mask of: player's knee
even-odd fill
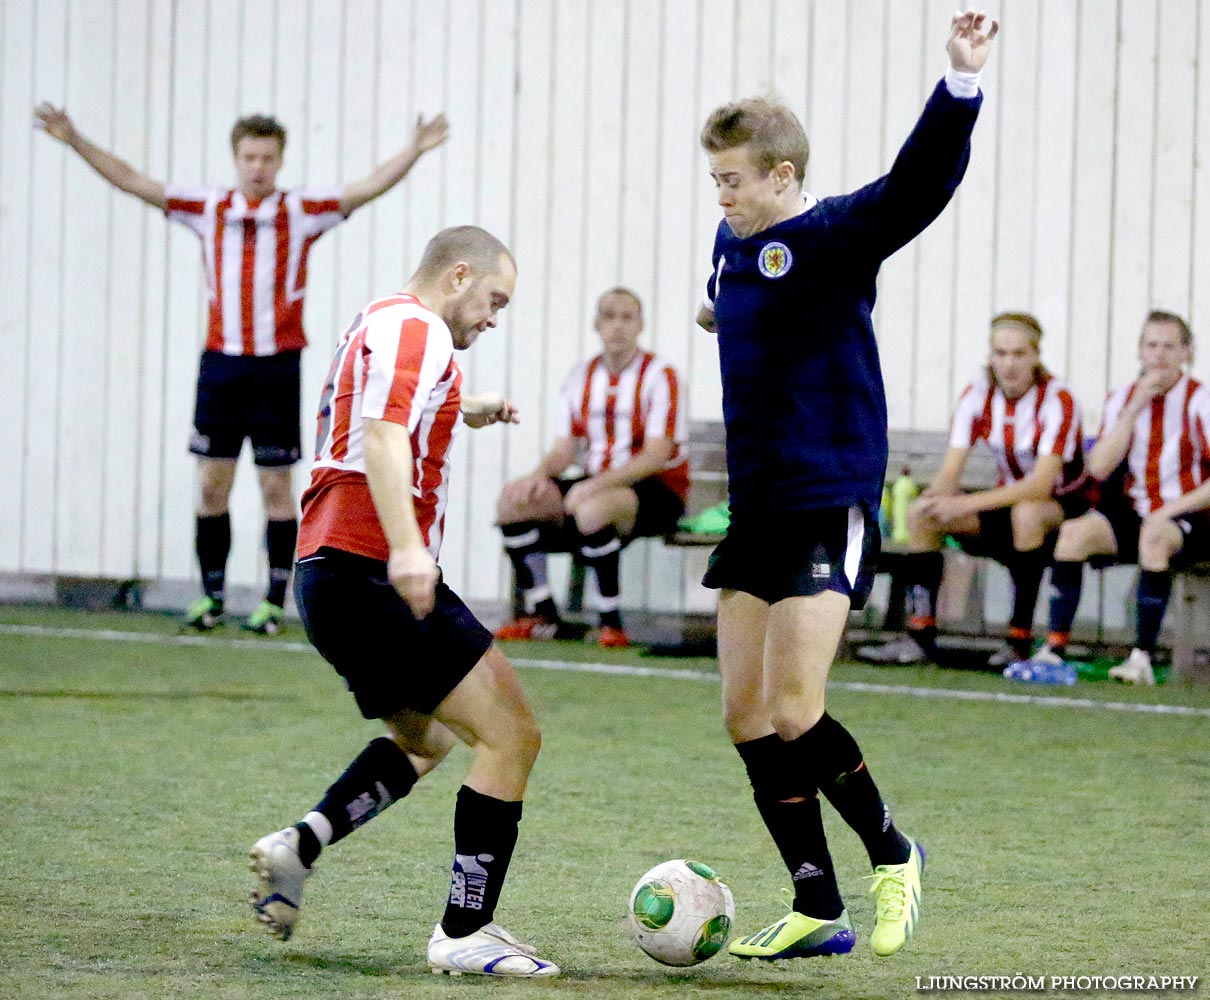
[[[814,726],[823,715],[823,705],[812,705],[806,698],[801,699],[779,699],[778,705],[771,713],[771,722],[776,733],[782,740],[789,741],[797,739]]]
[[[533,767],[541,748],[542,737],[540,727],[532,713],[527,710],[515,717],[511,741],[512,752],[517,763],[524,767],[527,773]]]
[[[1082,561],[1087,558],[1090,550],[1091,525],[1081,519],[1076,519],[1064,522],[1060,527],[1055,548],[1055,560],[1060,561]]]

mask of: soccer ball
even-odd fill
[[[662,964],[680,967],[692,966],[711,958],[723,948],[730,934],[735,914],[733,894],[710,867],[697,861],[678,859],[658,864],[640,878],[630,894],[628,917],[637,944],[645,953]]]

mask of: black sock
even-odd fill
[[[283,607],[292,567],[297,538],[298,523],[295,518],[280,520],[268,520],[266,530],[266,542],[269,572],[269,584],[266,596],[268,602],[278,607]]]
[[[229,514],[225,512],[216,516],[196,516],[195,547],[202,578],[203,592],[218,604],[220,611],[224,602],[225,572],[231,544],[231,531]]]
[[[937,630],[936,608],[943,568],[943,558],[940,552],[909,553],[904,559],[904,572],[907,607],[908,632],[931,657],[935,651]]]
[[[464,785],[458,792],[454,823],[455,857],[451,870],[451,889],[440,925],[449,937],[463,937],[492,922],[517,839],[523,803],[505,801],[482,794]]]
[[[334,844],[408,794],[417,779],[417,773],[406,753],[388,737],[380,737],[371,741],[338,779],[327,790],[322,800],[313,808],[320,813],[332,824],[332,835],[329,845]]]
[[[795,889],[794,910],[818,919],[836,919],[844,909],[824,831],[818,797],[814,788],[806,783],[793,763],[787,744],[775,734],[758,739],[739,743],[735,747],[746,767],[758,810],[791,876]]]
[[[621,541],[614,526],[609,525],[591,534],[582,536],[580,552],[586,562],[593,570],[596,576],[600,598],[600,625],[606,627],[621,628],[620,605],[620,559]]]
[[[304,866],[310,869],[322,851],[322,845],[311,826],[305,822],[300,822],[294,825],[299,834],[299,857]]]
[[[512,564],[517,587],[523,594],[526,609],[550,621],[559,622],[559,613],[551,595],[547,573],[546,553],[543,547],[541,524],[535,521],[501,525],[506,551]]]
[[[1140,570],[1137,592],[1137,648],[1150,654],[1155,652],[1161,626],[1169,601],[1171,591],[1172,575],[1170,571],[1154,571]]]
[[[1056,561],[1051,570],[1049,617],[1049,629],[1052,634],[1069,635],[1072,627],[1080,599],[1082,587],[1083,563],[1078,561]]]
[[[910,855],[910,842],[896,828],[864,761],[859,747],[851,735],[841,724],[825,713],[816,725],[788,745],[792,748],[800,765],[841,816],[863,841],[873,866],[905,863]]]
[[[1010,624],[1010,643],[1015,653],[1024,658],[1031,652],[1033,620],[1041,581],[1050,555],[1046,546],[1031,550],[1015,552],[1012,563],[1008,566],[1014,586],[1014,601]]]

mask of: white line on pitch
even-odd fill
[[[831,689],[851,692],[906,696],[920,698],[1033,705],[1136,713],[1210,718],[1210,708],[1176,705],[1103,701],[1085,698],[1003,692],[921,687],[832,680],[828,683]],[[0,624],[0,634],[63,639],[83,639],[132,643],[253,649],[264,652],[314,652],[308,643],[273,640],[232,638],[197,635],[170,635],[109,630],[8,624]],[[718,683],[718,675],[711,671],[646,667],[622,664],[562,661],[509,657],[514,666],[563,672],[662,678]]]

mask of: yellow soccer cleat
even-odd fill
[[[728,951],[732,956],[743,959],[759,959],[767,961],[846,954],[852,950],[856,937],[846,910],[835,920],[821,920],[793,911],[773,924],[732,943]]]
[[[913,840],[908,861],[902,864],[877,866],[872,877],[873,885],[870,891],[875,897],[875,926],[870,939],[871,947],[875,955],[885,957],[892,955],[900,949],[911,936],[919,918],[921,902],[921,876],[925,861],[925,851]]]

